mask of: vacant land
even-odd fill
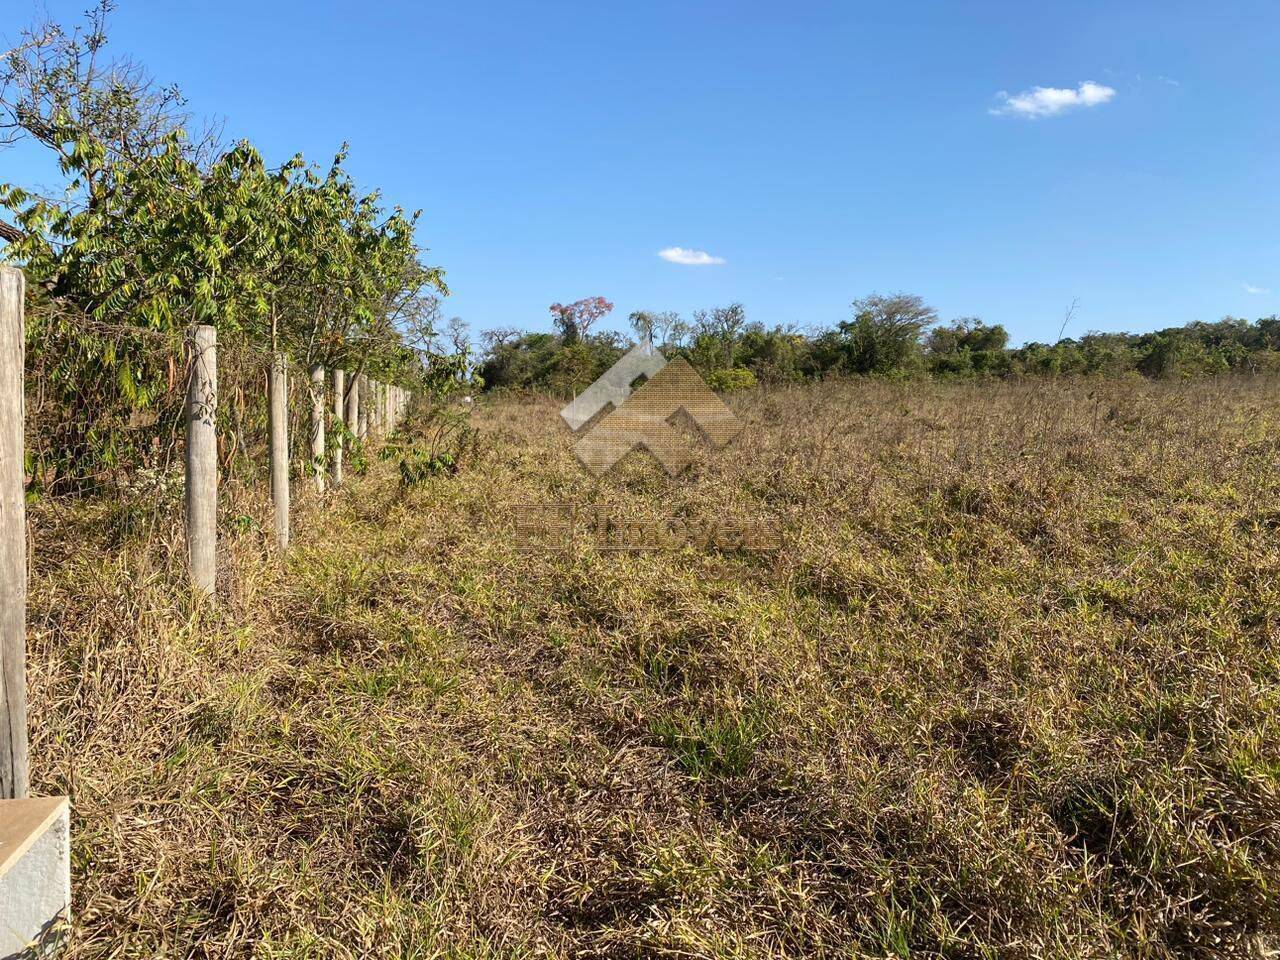
[[[35,786],[74,796],[77,956],[305,957],[1108,957],[1263,956],[1280,931],[1280,380],[1256,379],[1187,383],[848,384],[749,392],[731,401],[748,427],[732,447],[672,482],[641,457],[598,485],[577,467],[553,400],[481,404],[472,416],[480,434],[461,471],[403,489],[390,461],[300,512],[296,545],[281,563],[256,525],[266,508],[243,491],[229,490],[221,610],[203,610],[182,592],[177,510],[35,508],[31,624]],[[630,515],[783,519],[788,541],[781,554],[520,552],[513,542],[509,504],[602,501]]]

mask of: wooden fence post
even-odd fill
[[[324,467],[325,447],[325,379],[323,366],[317,363],[310,368],[310,388],[311,410],[310,418],[311,468],[315,489],[318,494],[324,494],[326,475]]]
[[[274,506],[274,522],[277,544],[282,551],[288,548],[290,535],[289,500],[289,461],[287,412],[287,361],[283,353],[277,353],[273,355],[270,371],[270,398],[269,409],[270,443],[270,471],[271,493]]]
[[[346,416],[345,420],[348,430],[355,436],[359,435],[360,406],[359,387],[359,377],[351,377],[347,384],[346,403]]]
[[[0,698],[0,797],[7,799],[25,798],[29,790],[27,711],[25,674],[26,560],[24,422],[24,310],[25,280],[21,270],[0,266]]]
[[[362,440],[367,438],[369,426],[369,383],[366,374],[360,374],[356,385],[357,403],[357,437]]]
[[[334,369],[332,377],[333,401],[333,449],[331,463],[331,474],[332,482],[335,487],[343,482],[343,462],[344,436],[342,428],[344,419],[345,387],[345,372],[341,369]]]
[[[216,330],[212,325],[198,325],[191,328],[189,341],[191,348],[186,414],[185,480],[186,532],[190,575],[194,588],[207,595],[214,595],[216,578],[217,451],[215,422],[217,390]]]
[[[375,437],[381,435],[382,426],[381,417],[381,384],[375,380],[370,381],[371,392],[370,415],[370,434]]]

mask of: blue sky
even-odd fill
[[[625,328],[627,313],[637,308],[691,310],[741,300],[752,320],[809,327],[845,320],[851,299],[873,291],[919,293],[947,319],[968,314],[1006,325],[1015,341],[1055,338],[1072,298],[1081,302],[1069,335],[1096,330],[1142,330],[1231,314],[1252,318],[1280,311],[1280,71],[1280,4],[1271,2],[863,3],[648,2],[282,3],[229,0],[199,4],[122,0],[112,22],[111,48],[143,61],[158,79],[180,83],[195,114],[224,118],[228,135],[250,137],[274,161],[298,151],[324,165],[344,139],[352,144],[350,168],[365,187],[382,187],[389,201],[424,210],[420,237],[454,289],[446,309],[480,330],[497,326],[549,329],[548,304],[600,294],[617,304],[604,326]],[[0,180],[40,179],[40,166],[28,151],[0,152]],[[724,263],[684,266],[657,255],[672,246],[704,252]],[[45,9],[60,21],[76,17],[87,1],[46,0]],[[36,13],[26,0],[8,0],[9,25]]]

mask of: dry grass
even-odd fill
[[[171,583],[171,528],[120,537],[121,507],[36,517],[30,632],[37,788],[74,796],[76,957],[526,957],[1260,957],[1280,933],[1280,659],[1280,382],[1253,380],[1171,384],[837,385],[753,393],[733,401],[748,427],[732,448],[672,482],[641,457],[597,486],[575,464],[552,402],[482,406],[480,444],[466,470],[401,492],[387,463],[299,517],[296,547],[281,565],[244,516],[266,516],[260,503],[230,505],[221,612],[202,610]],[[513,547],[507,504],[554,501],[608,502],[634,515],[782,517],[789,532],[779,555],[521,553]]]

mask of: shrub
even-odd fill
[[[708,373],[705,379],[708,386],[713,390],[719,392],[730,392],[757,386],[757,379],[754,373],[750,370],[742,368],[734,368],[725,370],[716,370]]]

